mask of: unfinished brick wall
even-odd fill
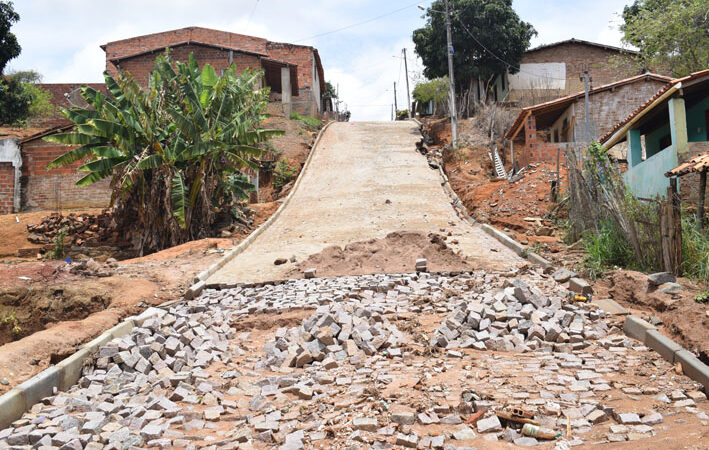
[[[614,125],[626,117],[655,94],[666,82],[651,78],[643,79],[594,93],[589,98],[589,104],[591,139],[595,140],[612,129]],[[557,148],[559,143],[551,143],[551,127],[543,129],[537,129],[535,112],[531,113],[524,126],[524,133],[515,140],[515,151],[524,156],[519,159],[525,163],[547,161],[551,158],[555,161]],[[558,114],[557,123],[568,111],[573,111],[573,116],[568,116],[570,121],[574,123],[572,142],[559,144],[567,144],[585,146],[587,139],[585,125],[585,99],[580,97]]]
[[[311,115],[317,115],[317,104],[318,100],[314,98],[313,89],[313,85],[316,81],[313,69],[315,65],[313,47],[301,46],[293,44],[283,43],[268,42],[267,47],[269,58],[294,64],[298,66],[298,79],[299,95],[292,98],[293,107],[293,111],[300,114]]]
[[[648,79],[619,86],[613,89],[595,93],[589,97],[589,113],[593,140],[607,133],[619,122],[627,117],[638,107],[644,103],[666,84],[666,82],[653,79]],[[583,97],[575,101],[575,123],[577,140],[585,140],[585,101]]]
[[[526,121],[524,127],[524,135],[525,141],[520,140],[515,140],[514,144],[515,162],[522,167],[532,163],[549,162],[556,163],[558,154],[561,164],[565,159],[565,153],[567,149],[574,148],[580,144],[571,142],[565,143],[557,143],[545,142],[541,139],[536,126],[536,120],[533,114]]]
[[[77,170],[83,163],[77,162],[69,166],[48,170],[47,165],[57,157],[65,153],[70,147],[46,142],[41,139],[36,139],[22,143],[21,151],[23,162],[21,183],[22,197],[22,210],[28,210],[47,209],[96,208],[106,207],[110,201],[110,192],[109,179],[85,187],[76,186],[76,182],[87,173]]]
[[[206,64],[213,65],[218,75],[230,65],[230,51],[202,45],[184,45],[171,49],[171,56],[175,61],[188,62],[190,53],[194,54],[195,59],[200,67]],[[127,59],[120,63],[120,70],[124,72],[129,72],[138,82],[142,86],[147,86],[150,74],[154,67],[155,60],[161,51],[146,54]],[[258,56],[236,52],[233,52],[233,61],[236,66],[239,73],[249,68],[258,70],[262,68]],[[116,75],[116,68],[108,70],[113,74]]]
[[[599,86],[606,84],[641,73],[641,68],[635,65],[626,55],[614,50],[580,43],[566,43],[555,46],[526,52],[520,64],[543,63],[566,63],[566,88],[559,93],[563,96],[584,90],[584,82],[578,78],[587,69],[591,77],[593,86]]]
[[[15,177],[15,169],[11,162],[0,162],[0,214],[9,214],[14,212]]]
[[[301,114],[315,115],[319,112],[322,70],[315,48],[293,44],[269,42],[265,39],[198,27],[189,27],[180,29],[112,42],[102,46],[106,53],[106,68],[109,73],[115,74],[120,70],[130,72],[142,85],[146,85],[156,57],[166,47],[172,47],[172,54],[175,59],[185,62],[192,51],[200,66],[208,62],[219,72],[228,65],[230,50],[233,50],[234,61],[240,72],[247,68],[262,68],[260,58],[266,58],[297,65],[298,96],[292,96],[292,110]],[[250,53],[238,53],[239,50]]]

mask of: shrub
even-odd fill
[[[62,227],[57,234],[54,239],[54,248],[50,251],[50,255],[51,259],[55,259],[56,260],[64,258],[65,239],[66,241],[67,229]]]
[[[18,334],[22,332],[22,328],[19,326],[19,322],[16,316],[15,310],[3,315],[0,319],[0,323],[4,324],[4,325],[8,326],[13,334]]]
[[[323,123],[319,120],[310,116],[302,116],[295,112],[290,114],[290,120],[297,120],[302,122],[309,130],[313,131],[318,130]]]
[[[696,228],[696,218],[688,215],[683,215],[682,222],[682,268],[684,275],[690,278],[706,281],[709,281],[709,232],[706,230],[701,231]]]
[[[276,189],[280,189],[293,179],[296,173],[296,168],[289,165],[286,159],[282,159],[278,161],[274,170],[274,177],[273,184]]]
[[[629,245],[622,232],[613,220],[606,220],[601,223],[597,232],[589,230],[583,237],[583,244],[587,254],[584,261],[585,265],[589,272],[590,277],[595,279],[606,270],[615,266],[620,267],[630,267],[637,266],[632,248]]]

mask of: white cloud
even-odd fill
[[[414,54],[411,36],[413,30],[423,25],[420,12],[411,0],[393,0],[386,2],[375,0],[314,0],[300,3],[284,0],[21,0],[14,3],[22,19],[13,29],[24,48],[21,56],[10,63],[10,70],[34,69],[44,74],[46,82],[80,82],[101,81],[105,55],[98,45],[114,40],[194,25],[259,36],[272,40],[315,46],[320,52],[327,80],[340,85],[340,98],[350,106],[354,120],[386,120],[390,118],[393,99],[392,85],[398,78],[397,95],[400,110],[406,105],[405,83],[400,62],[401,49],[407,47],[410,74],[421,70],[421,63]],[[553,0],[541,2],[537,0],[515,0],[514,6],[522,19],[531,22],[540,32],[533,45],[576,37],[618,45],[619,33],[608,29],[608,21],[630,0]],[[380,19],[352,27],[347,27],[379,15],[387,15]],[[307,38],[339,29],[343,30],[311,39]],[[392,14],[385,14],[398,9],[402,10]]]

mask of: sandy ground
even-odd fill
[[[289,279],[302,278],[304,270],[315,268],[318,277],[333,277],[339,274],[356,275],[375,273],[407,273],[415,271],[415,261],[420,258],[427,259],[427,270],[433,272],[471,270],[471,264],[455,253],[446,245],[447,236],[432,233],[427,236],[420,233],[410,232],[394,232],[381,239],[374,239],[349,244],[343,247],[331,246],[298,264],[286,274]]]
[[[209,283],[255,282],[284,279],[294,263],[275,265],[275,259],[295,257],[296,264],[332,245],[343,246],[354,242],[385,238],[390,232],[403,231],[451,234],[451,240],[458,240],[450,247],[456,254],[459,250],[477,268],[492,268],[519,264],[522,260],[482,231],[457,217],[441,185],[439,173],[429,168],[424,157],[415,151],[415,142],[421,138],[414,122],[357,123],[335,123],[326,131],[301,182],[290,203],[277,220],[242,253],[209,279]]]

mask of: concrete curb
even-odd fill
[[[644,320],[636,316],[628,315],[624,322],[623,329],[626,335],[633,338],[645,343],[647,331],[652,330],[657,330],[656,327],[650,324]]]
[[[450,186],[449,179],[445,173],[442,166],[438,166],[438,171],[443,181],[441,184],[444,190],[448,195],[451,200],[452,205],[457,214],[461,219],[466,220],[473,225],[479,226],[488,234],[513,251],[519,256],[528,260],[546,270],[553,266],[549,261],[534,253],[527,250],[519,243],[506,234],[487,224],[479,223],[469,215],[462,201],[452,187]],[[415,118],[411,120],[418,124],[422,130],[423,124]]]
[[[627,315],[623,327],[626,335],[642,342],[648,347],[654,350],[670,363],[680,363],[684,374],[691,379],[699,383],[704,387],[705,391],[709,392],[709,366],[703,363],[690,352],[664,335],[655,327],[637,316]]]
[[[184,295],[185,299],[190,300],[199,295],[204,288],[208,287],[207,279],[219,270],[227,263],[244,251],[253,241],[257,237],[275,221],[288,204],[297,190],[306,172],[309,167],[318,145],[324,133],[334,121],[330,121],[321,129],[304,164],[303,168],[288,195],[283,202],[270,218],[268,219],[237,246],[226,253],[222,258],[200,273],[194,279],[194,284],[188,288]]]
[[[131,316],[82,346],[77,352],[20,384],[0,397],[0,430],[9,427],[13,421],[18,419],[35,404],[59,391],[65,391],[74,386],[81,376],[85,361],[94,358],[100,347],[113,339],[128,335],[134,327],[140,325],[148,319],[164,315],[166,310],[152,307],[146,310],[138,316]]]

